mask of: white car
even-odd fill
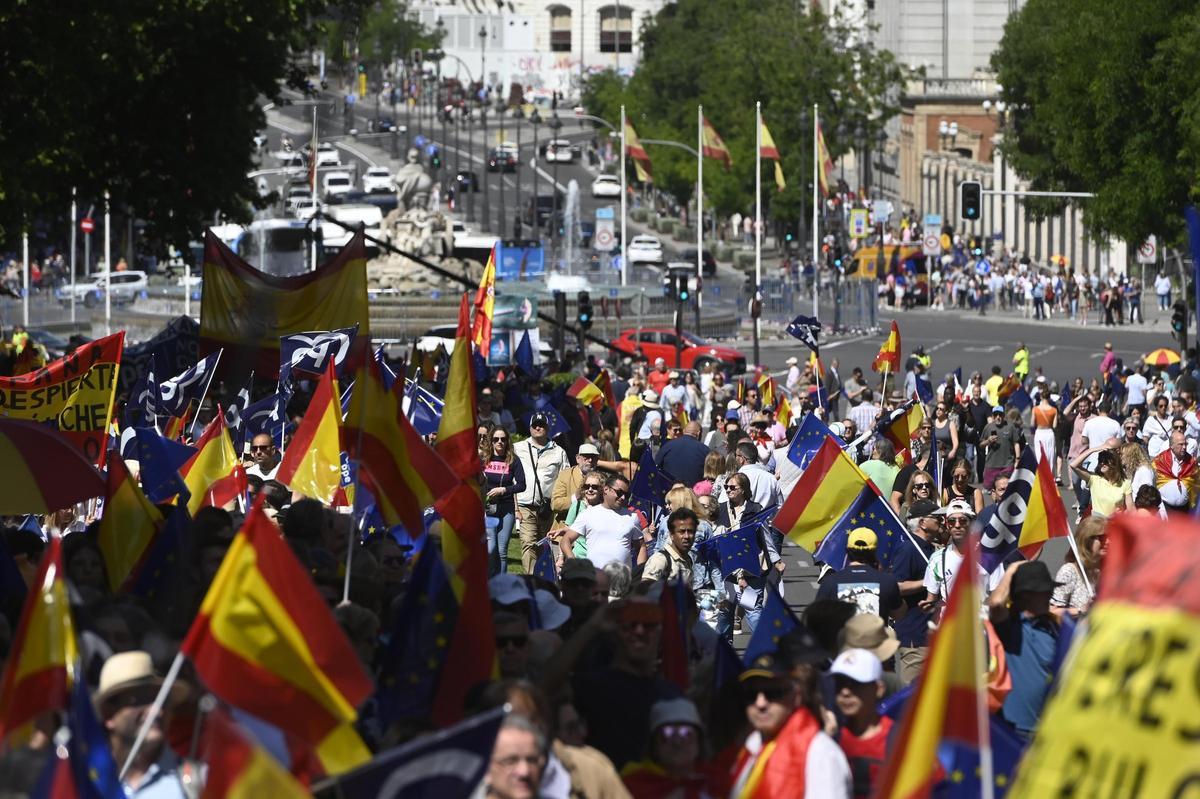
[[[564,139],[553,139],[548,144],[545,151],[545,157],[548,162],[570,163],[574,161],[575,153],[570,142]]]
[[[627,248],[629,263],[643,263],[662,264],[664,259],[662,244],[658,238],[650,235],[638,235],[631,239]]]
[[[318,145],[317,154],[317,166],[341,166],[340,156],[333,144],[326,142]]]
[[[326,173],[323,177],[322,182],[322,191],[323,195],[327,200],[350,193],[354,187],[353,180],[349,172],[338,171]]]
[[[594,181],[592,185],[592,196],[595,198],[619,198],[621,193],[621,183],[618,177],[614,175],[600,175]]]
[[[370,167],[364,173],[362,179],[363,191],[367,193],[382,192],[394,192],[395,188],[392,176],[389,170],[385,167]]]
[[[130,302],[148,288],[147,274],[143,271],[129,270],[111,273],[101,272],[91,274],[86,281],[78,281],[74,287],[68,285],[58,290],[57,295],[61,301],[69,302],[73,290],[77,302],[81,300],[86,307],[93,307],[103,301],[106,286],[111,293],[114,302]]]
[[[292,212],[295,218],[301,220],[306,220],[310,219],[322,210],[322,203],[316,199],[310,196],[299,199],[295,203]]]
[[[301,185],[293,185],[288,188],[285,197],[285,209],[290,213],[295,213],[300,204],[314,201],[311,191],[307,186]]]

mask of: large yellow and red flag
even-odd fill
[[[145,495],[130,475],[122,458],[114,457],[109,460],[104,510],[98,532],[97,542],[103,557],[111,591],[117,593],[126,587],[126,583],[136,574],[163,526],[164,518],[161,512]]]
[[[306,412],[297,429],[279,466],[275,479],[293,490],[331,505],[341,490],[342,480],[340,426],[341,409],[334,360],[330,359],[325,373],[318,383]]]
[[[822,128],[818,122],[817,131],[818,155],[818,177],[822,193],[828,197],[832,194],[830,187],[834,170],[834,164],[826,145]]]
[[[869,479],[846,453],[832,436],[828,436],[781,506],[773,525],[795,543],[814,553],[818,544],[839,522],[867,485]]]
[[[880,348],[872,364],[872,370],[878,372],[886,370],[895,374],[900,371],[900,364],[901,342],[900,333],[897,322],[893,321],[891,325],[890,333]]]
[[[786,184],[781,165],[781,156],[764,120],[760,119],[760,144],[759,153],[761,158],[773,160],[775,165],[775,180],[778,191],[782,191],[786,188]]]
[[[284,277],[259,271],[229,250],[211,231],[206,231],[200,325],[200,353],[202,357],[223,348],[227,349],[219,367],[223,373],[253,372],[259,376],[277,377],[280,366],[280,337],[317,330],[330,331],[359,326],[344,366],[354,369],[368,358],[370,337],[365,240],[359,231],[334,259],[318,267],[315,271]]]
[[[477,480],[482,470],[476,439],[476,398],[473,366],[469,295],[464,292],[461,303],[455,345],[451,358],[445,393],[445,403],[438,429],[435,449],[459,479],[468,481]]]
[[[198,751],[199,758],[207,764],[206,777],[200,799],[257,799],[261,797],[307,797],[311,794],[268,753],[237,728],[236,724],[226,711],[218,709],[204,716],[204,733]]]
[[[35,579],[30,586],[0,684],[0,743],[45,712],[67,707],[78,653],[62,562],[61,539],[55,536],[50,538]]]
[[[495,260],[496,252],[495,244],[490,253],[475,296],[472,329],[472,339],[476,350],[486,357],[490,350],[494,313],[496,274]]]
[[[975,749],[989,747],[986,697],[983,693],[988,666],[983,625],[980,616],[982,598],[978,580],[977,542],[973,540],[969,543],[950,592],[940,626],[933,635],[923,675],[907,704],[894,749],[877,781],[873,796],[891,799],[914,799],[928,796],[941,775],[938,754],[939,746],[945,741]]]
[[[567,396],[576,399],[583,404],[589,406],[598,411],[605,401],[605,397],[600,388],[583,376],[579,376],[567,390]]]
[[[613,390],[611,377],[606,369],[601,368],[592,382],[602,393],[604,397],[604,401],[615,410],[619,407]]]
[[[330,774],[340,773],[370,760],[370,753],[352,727],[358,708],[372,693],[373,685],[354,650],[306,571],[262,510],[262,499],[251,509],[241,530],[234,538],[181,647],[210,691],[226,702],[284,730],[314,748],[323,768]]]
[[[208,506],[222,507],[245,494],[247,486],[246,474],[240,461],[236,456],[223,413],[218,408],[218,413],[205,429],[196,444],[197,452],[180,468],[180,474],[190,494],[187,505],[189,514],[194,515],[201,507]]]
[[[652,180],[652,171],[650,157],[641,142],[630,121],[626,117],[624,129],[626,154],[633,160],[638,180],[642,182],[648,182]]]
[[[732,159],[731,154],[723,140],[706,117],[702,117],[701,136],[702,140],[702,153],[704,157],[712,158],[722,162],[726,170],[731,169]]]

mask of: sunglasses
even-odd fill
[[[623,490],[611,488],[615,496],[621,499],[628,497],[628,490]]]
[[[959,516],[957,517],[950,517],[945,520],[945,526],[954,528],[965,527],[969,526],[969,520],[965,517]]]
[[[603,487],[599,484],[584,484],[584,491],[598,491]]]
[[[498,437],[492,437],[492,441],[496,443],[507,443],[508,439],[504,436],[500,436]]]
[[[768,683],[750,684],[741,686],[741,693],[744,704],[755,704],[761,694],[770,703],[778,703],[792,695],[796,689],[790,682]]]
[[[522,635],[514,635],[512,636],[496,636],[495,641],[496,647],[502,650],[510,646],[517,648],[523,648],[528,643],[528,636]]]
[[[914,483],[913,486],[914,490],[932,489],[932,484],[928,482],[922,482],[920,483]]]
[[[250,448],[251,451],[269,451],[273,445],[252,445]]]
[[[726,483],[725,486],[726,490],[741,490],[741,486],[737,483]]]

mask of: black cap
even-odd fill
[[[739,676],[739,682],[744,682],[755,678],[768,679],[790,676],[792,667],[791,663],[777,652],[766,652],[755,658],[743,671]]]
[[[1041,561],[1034,560],[1022,564],[1015,571],[1012,577],[1010,592],[1013,596],[1025,593],[1048,592],[1053,590],[1061,584],[1053,579],[1047,565]]]
[[[917,519],[927,517],[935,514],[938,509],[938,505],[934,501],[921,499],[913,502],[910,507],[907,516],[908,519]]]
[[[548,427],[548,421],[547,416],[543,413],[539,412],[533,414],[530,419],[529,425],[530,429],[536,426]]]

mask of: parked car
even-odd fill
[[[322,191],[324,196],[328,199],[349,193],[353,188],[353,180],[349,172],[338,171],[326,173],[322,179]]]
[[[647,359],[652,362],[661,356],[668,363],[682,368],[699,370],[709,363],[718,364],[726,368],[735,376],[745,372],[747,360],[745,355],[732,347],[711,343],[691,333],[684,332],[682,337],[681,362],[675,365],[676,334],[673,328],[656,328],[627,329],[609,343],[611,347],[631,355],[640,347]]]
[[[316,199],[310,196],[295,200],[293,207],[293,215],[296,219],[305,220],[310,219],[322,210],[322,204]]]
[[[296,214],[297,210],[302,204],[307,205],[315,201],[309,188],[304,185],[292,185],[287,190],[285,197],[285,209],[288,213]]]
[[[648,263],[661,265],[664,260],[662,244],[657,237],[649,235],[638,235],[631,239],[627,248],[627,254],[630,263]]]
[[[598,175],[592,185],[592,196],[596,198],[619,198],[621,194],[621,184],[620,180],[616,175]]]
[[[390,170],[386,167],[373,166],[367,169],[364,173],[362,179],[363,191],[367,193],[386,192],[394,192],[395,188]]]
[[[549,162],[557,162],[569,163],[573,161],[576,153],[569,140],[558,138],[560,139],[551,139],[541,145],[541,154],[544,159]]]
[[[327,142],[318,144],[317,155],[317,166],[340,166],[341,162],[340,155],[334,145]]]
[[[61,302],[69,303],[73,291],[77,302],[82,302],[87,307],[94,307],[102,302],[107,288],[113,302],[120,303],[132,302],[142,292],[147,290],[148,286],[147,274],[142,271],[131,270],[111,273],[105,272],[92,273],[85,281],[78,281],[74,287],[67,285],[56,290],[56,296]]]
[[[515,172],[518,165],[518,159],[514,152],[497,147],[490,151],[487,163],[487,168],[489,172]]]

